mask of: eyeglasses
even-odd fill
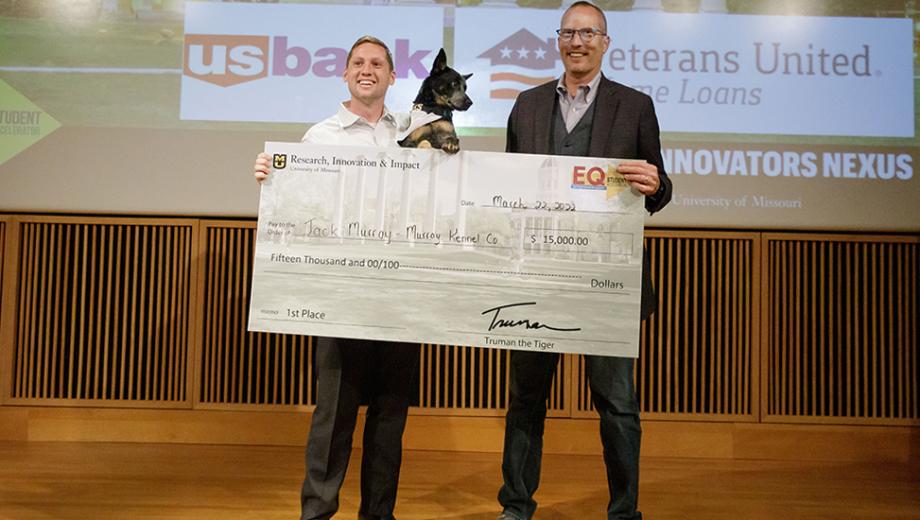
[[[578,34],[583,42],[591,41],[597,35],[603,36],[607,34],[598,29],[594,28],[585,28],[583,29],[557,29],[556,32],[560,39],[564,41],[568,41],[572,40],[575,34]]]

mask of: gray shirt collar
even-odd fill
[[[602,76],[599,71],[590,82],[584,85],[580,85],[574,98],[568,94],[564,80],[565,78],[564,73],[558,80],[556,89],[558,94],[559,104],[560,111],[565,122],[567,132],[570,132],[578,123],[596,97],[598,87]]]

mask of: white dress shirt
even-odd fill
[[[344,101],[336,114],[316,124],[307,131],[302,139],[302,143],[315,144],[344,145],[363,145],[381,147],[396,147],[399,134],[408,126],[409,122],[408,114],[390,112],[385,106],[383,115],[374,125],[364,118],[349,111]]]

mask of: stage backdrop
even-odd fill
[[[561,15],[560,2],[471,1],[452,4],[412,1],[373,5],[331,2],[242,3],[169,0],[40,0],[0,4],[0,210],[75,213],[226,216],[255,216],[259,192],[251,177],[251,163],[265,140],[297,141],[308,126],[332,114],[348,93],[341,78],[349,45],[362,34],[374,34],[391,45],[398,79],[387,100],[393,110],[407,110],[439,47],[445,47],[456,69],[474,74],[469,84],[474,107],[456,118],[467,149],[502,150],[506,117],[519,91],[558,77],[562,70],[554,36]],[[765,1],[609,0],[605,3],[612,42],[602,68],[607,77],[648,93],[654,100],[661,126],[665,162],[676,186],[672,204],[648,223],[657,226],[775,229],[920,230],[920,182],[914,173],[918,157],[917,116],[917,17],[910,1],[848,2],[797,2],[792,8]]]

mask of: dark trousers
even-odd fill
[[[358,409],[364,396],[368,405],[364,432],[362,453],[360,518],[389,520],[393,518],[401,460],[402,442],[412,385],[419,361],[419,345],[333,338],[317,338],[315,367],[317,371],[317,400],[306,449],[306,473],[301,496],[302,520],[327,520],[337,512],[339,491],[347,470]]]
[[[529,520],[538,506],[533,497],[539,485],[547,399],[560,355],[536,352],[512,351],[511,356],[510,387],[511,398],[506,418],[506,423],[502,469],[504,483],[499,493],[499,501],[505,512],[521,520]],[[610,498],[607,515],[609,520],[641,520],[641,513],[637,512],[640,441],[641,431],[638,414],[639,410],[633,382],[633,359],[596,356],[586,356],[586,369],[594,405],[600,417],[600,430]]]

